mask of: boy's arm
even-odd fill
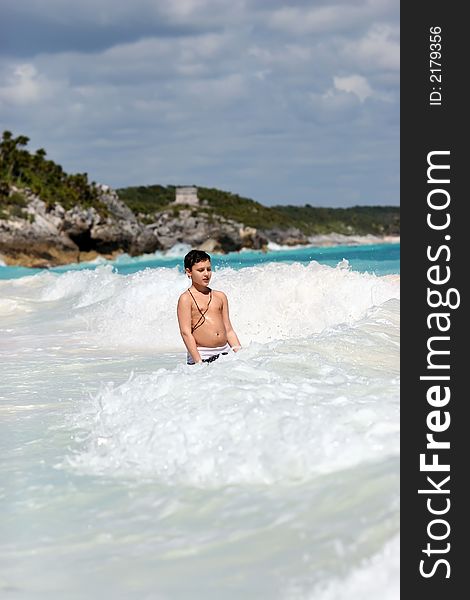
[[[191,308],[190,299],[186,294],[182,294],[178,300],[177,313],[178,320],[181,336],[188,351],[192,357],[195,363],[201,363],[202,360],[198,351],[195,339],[191,331]]]
[[[226,330],[227,340],[233,351],[237,352],[241,347],[239,340],[234,330],[230,321],[229,315],[228,302],[226,295],[222,292],[220,292],[222,297],[222,316],[224,325]]]

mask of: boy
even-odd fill
[[[187,350],[187,363],[191,364],[214,361],[222,354],[228,354],[230,348],[234,351],[238,351],[241,347],[237,336],[230,323],[227,297],[223,292],[213,290],[208,287],[212,274],[210,257],[206,252],[199,250],[192,250],[184,257],[184,265],[186,274],[192,281],[192,286],[181,295],[178,302],[177,313],[180,331]]]

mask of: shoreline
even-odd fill
[[[35,269],[44,269],[71,264],[88,263],[101,258],[107,260],[115,260],[127,253],[116,251],[112,253],[102,254],[95,251],[77,253],[64,252],[56,251],[53,262],[24,252],[14,257],[0,252],[0,267],[23,267]],[[307,243],[294,245],[282,245],[270,242],[263,252],[268,253],[312,247],[356,246],[380,244],[395,244],[400,243],[400,236],[376,236],[369,234],[362,236],[349,236],[334,233],[321,235],[310,236]],[[158,251],[164,256],[172,256],[175,247],[181,244],[176,244],[171,248],[165,251]],[[222,256],[228,253],[214,251],[210,254]],[[249,252],[252,248],[242,248],[239,252]],[[156,253],[144,254],[138,256],[154,256]]]
[[[377,236],[372,234],[347,236],[343,234],[331,233],[332,234],[315,235],[309,237],[309,246],[311,244],[319,247],[334,246],[343,246],[368,245],[390,243],[400,243],[400,236],[389,235],[383,236]]]

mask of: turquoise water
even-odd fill
[[[255,251],[232,252],[226,255],[212,255],[213,268],[222,267],[229,267],[235,269],[263,264],[271,262],[280,263],[292,263],[296,262],[304,264],[314,261],[333,267],[344,259],[348,261],[352,270],[383,275],[400,272],[400,244],[371,244],[359,246],[305,247],[265,252]],[[127,275],[149,268],[165,267],[169,268],[178,267],[182,269],[182,258],[189,247],[180,253],[170,252],[166,254],[158,252],[153,255],[146,255],[134,258],[124,255],[113,261],[103,261],[109,264],[113,265],[117,273]],[[20,267],[0,267],[0,279],[12,279],[34,274],[46,270]],[[49,271],[58,273],[72,270],[93,269],[104,263],[100,262],[68,265],[49,269]]]
[[[177,299],[189,283],[180,266],[188,247],[180,245],[167,253],[45,270],[0,267],[0,362],[3,370],[0,391],[0,541],[0,598],[20,600],[79,600],[109,597],[124,600],[393,600],[399,599],[399,412],[400,278],[376,276],[399,272],[399,245],[293,249],[214,256],[214,288],[228,293],[231,320],[243,348],[209,365],[188,366],[176,316]]]

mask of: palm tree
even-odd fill
[[[2,141],[0,144],[0,164],[1,170],[5,175],[7,180],[10,181],[15,173],[21,172],[21,167],[24,166],[24,162],[29,154],[27,151],[23,150],[29,142],[29,137],[21,135],[16,138],[13,138],[13,134],[7,130],[3,132]]]

